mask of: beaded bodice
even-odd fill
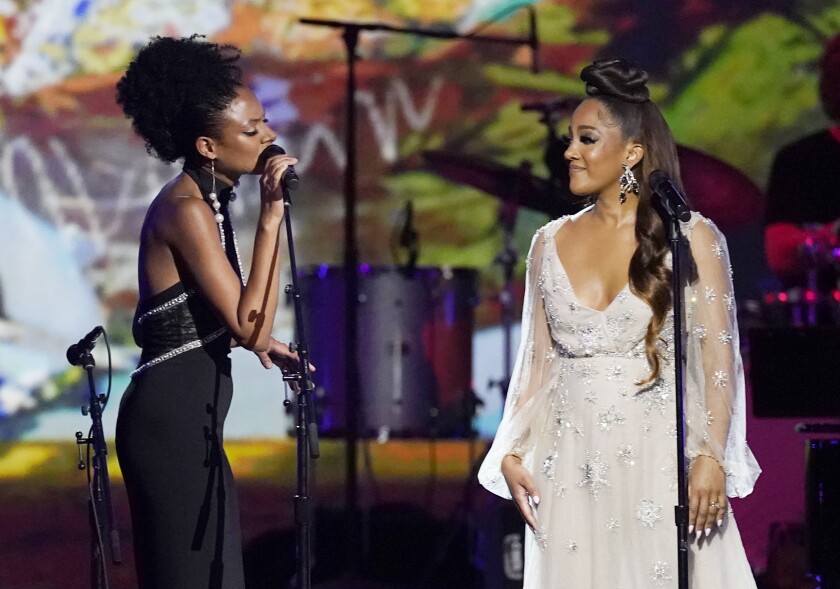
[[[133,334],[136,342],[142,349],[140,364],[132,375],[138,374],[149,367],[194,348],[204,346],[226,335],[227,330],[216,317],[210,306],[201,294],[193,290],[185,290],[183,284],[179,282],[158,294],[147,299],[138,306],[133,325]],[[219,348],[226,353],[229,346],[225,345]]]
[[[652,314],[650,307],[631,292],[629,284],[625,285],[612,302],[603,310],[592,309],[579,301],[558,254],[554,239],[555,233],[568,218],[564,217],[548,225],[542,232],[543,248],[540,274],[537,278],[537,283],[544,305],[550,331],[557,353],[565,357],[621,356],[645,358],[645,337]],[[667,321],[661,336],[670,348],[673,342],[672,321]],[[670,349],[663,349],[665,357],[673,354]]]

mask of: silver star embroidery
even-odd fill
[[[549,480],[553,480],[555,475],[555,463],[557,456],[556,452],[544,459],[541,470],[542,474],[548,478]]]
[[[619,303],[625,303],[628,297],[628,293],[626,291],[622,290],[616,297],[616,298]]]
[[[652,500],[646,499],[642,499],[635,509],[635,516],[646,528],[653,529],[657,522],[662,520],[662,506],[655,504]]]
[[[694,305],[697,301],[698,297],[698,292],[696,289],[692,289],[690,293],[690,302]]]
[[[571,554],[576,554],[578,550],[578,546],[577,542],[573,540],[569,540],[566,547],[567,551]]]
[[[659,587],[667,585],[669,581],[673,580],[670,566],[666,563],[658,560],[653,567],[650,576],[650,581]]]
[[[717,294],[714,288],[707,286],[704,290],[704,297],[709,304],[717,298]]]
[[[544,525],[538,529],[534,530],[534,535],[537,542],[541,549],[545,550],[547,547],[549,538],[546,529]]]
[[[587,384],[591,384],[594,376],[598,374],[598,372],[594,364],[590,361],[584,361],[579,363],[576,371],[578,378],[582,381]]]
[[[593,404],[595,403],[597,399],[597,395],[596,394],[593,390],[588,390],[584,399],[585,401]]]
[[[669,454],[669,461],[661,468],[661,472],[665,475],[669,482],[669,489],[674,491],[677,487],[677,469],[676,452],[672,451]]]
[[[722,344],[726,345],[731,344],[733,338],[729,331],[723,330],[718,335],[718,339]]]
[[[734,295],[728,293],[723,295],[723,300],[728,311],[732,311],[735,303],[735,299]]]
[[[611,431],[612,427],[618,425],[622,425],[625,421],[625,416],[620,412],[616,410],[615,406],[611,406],[608,410],[597,414],[599,428],[603,431]]]
[[[564,483],[560,482],[555,483],[555,496],[562,499],[564,497],[568,494],[568,487]]]
[[[694,336],[701,340],[705,339],[707,336],[707,328],[702,324],[696,324],[693,329],[692,332]]]
[[[727,388],[728,380],[728,375],[723,371],[716,371],[714,374],[714,388]]]
[[[631,445],[626,445],[622,446],[619,446],[616,456],[620,463],[626,466],[633,466],[635,462],[636,453],[634,447]]]
[[[624,374],[624,367],[620,364],[615,364],[607,369],[607,380],[612,381],[621,380]]]
[[[714,421],[714,417],[711,411],[707,411],[706,414],[706,427],[711,426]]]
[[[606,477],[609,469],[609,465],[601,460],[601,452],[596,452],[594,458],[587,450],[585,463],[580,465],[579,468],[583,473],[583,477],[577,487],[587,488],[591,496],[596,502],[599,498],[601,488],[602,489],[611,485]]]
[[[576,424],[578,425],[571,426],[573,431],[574,435],[578,437],[582,437],[584,436],[584,432],[583,425],[581,424]]]
[[[557,426],[562,427],[569,427],[568,418],[569,414],[573,408],[572,404],[568,402],[568,396],[564,393],[557,397],[556,403],[554,409],[554,419]],[[560,431],[558,427],[558,433],[560,433]]]
[[[661,380],[653,387],[651,387],[647,393],[639,397],[645,399],[647,403],[647,407],[644,411],[644,415],[649,415],[653,409],[658,409],[660,415],[664,415],[671,395],[671,387],[665,382]]]
[[[724,254],[724,250],[720,242],[715,242],[715,243],[712,247],[712,252],[718,259],[722,258],[723,254]]]
[[[614,518],[609,518],[606,523],[606,527],[609,532],[616,532],[620,526],[619,525],[618,521]]]

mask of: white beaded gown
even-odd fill
[[[626,286],[605,310],[592,310],[579,302],[560,260],[553,235],[570,217],[562,217],[536,232],[529,255],[521,342],[500,428],[479,473],[480,482],[495,494],[510,498],[500,467],[502,458],[511,450],[520,453],[540,492],[536,532],[526,531],[524,589],[629,589],[677,587],[677,550],[673,508],[677,502],[674,385],[673,322],[669,313],[660,348],[664,360],[660,378],[645,387],[635,385],[650,373],[643,342],[652,309]],[[744,386],[730,270],[724,237],[711,222],[696,213],[681,227],[690,244],[696,273],[686,290],[686,462],[702,453],[714,455],[726,467],[728,496],[749,495],[760,470],[745,441]],[[756,587],[731,510],[720,530],[689,544],[690,589],[747,589]]]

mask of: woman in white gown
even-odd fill
[[[527,523],[524,588],[576,589],[677,587],[677,533],[673,515],[678,496],[675,430],[673,324],[670,278],[671,262],[665,228],[653,204],[648,178],[652,170],[664,170],[677,186],[681,185],[674,141],[661,113],[649,99],[645,73],[624,60],[603,60],[586,67],[581,74],[589,96],[573,113],[567,152],[572,193],[591,197],[593,204],[574,216],[555,219],[537,232],[529,252],[522,338],[501,425],[478,476],[490,491],[514,500]],[[686,294],[686,457],[689,470],[689,576],[691,589],[747,589],[756,587],[727,497],[749,495],[760,470],[745,441],[744,383],[728,254],[723,236],[710,221],[695,213],[682,228],[690,245],[693,270]]]

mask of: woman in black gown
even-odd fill
[[[278,298],[278,257],[283,208],[281,177],[297,160],[289,156],[264,157],[263,153],[276,139],[258,99],[241,81],[237,49],[192,38],[154,38],[136,57],[117,86],[117,100],[152,155],[169,162],[184,160],[184,171],[163,187],[150,206],[141,232],[139,258],[139,302],[133,327],[142,355],[120,407],[116,433],[116,447],[130,502],[139,587],[143,589],[244,588],[238,505],[231,471],[222,446],[224,421],[232,396],[229,350],[233,344],[255,351],[266,368],[295,360],[287,347],[270,336]],[[234,186],[242,174],[260,174],[260,207],[251,266],[245,283],[228,208]]]

